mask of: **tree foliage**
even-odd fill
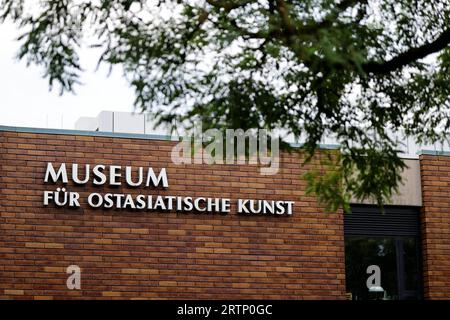
[[[401,133],[414,138],[418,143],[441,141],[447,138],[450,126],[450,0],[204,0],[116,1],[48,0],[30,4],[23,0],[0,0],[0,20],[13,19],[23,30],[19,57],[42,67],[51,86],[58,85],[62,93],[73,90],[82,72],[78,55],[79,49],[89,40],[95,40],[91,45],[103,49],[98,63],[122,66],[126,77],[136,93],[135,107],[154,113],[160,121],[184,123],[199,118],[205,127],[224,128],[285,128],[287,133],[307,139],[303,149],[312,157],[324,136],[334,135],[340,143],[340,155],[333,158],[334,163],[330,175],[312,173],[308,175],[311,190],[319,194],[322,200],[335,208],[351,195],[361,198],[373,197],[380,203],[387,200],[400,182],[400,171],[406,166],[398,156],[398,145],[392,133]]]

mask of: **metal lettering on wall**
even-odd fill
[[[231,210],[231,198],[220,198],[198,197],[162,195],[111,193],[101,193],[93,192],[88,195],[87,200],[88,205],[93,208],[162,211],[213,213],[228,214]],[[107,166],[100,164],[93,166],[85,164],[84,176],[80,178],[78,164],[71,164],[71,179],[75,184],[84,185],[90,182],[95,185],[99,186],[103,185],[116,186],[122,185],[123,170],[121,166],[109,165],[106,173]],[[237,199],[236,207],[239,214],[285,215],[292,215],[295,201],[285,201],[245,199]],[[133,177],[133,167],[125,165],[125,184],[130,187],[138,187],[169,188],[169,182],[166,169],[162,168],[158,174],[151,168],[137,167],[137,177]],[[59,207],[80,207],[80,194],[69,190],[64,187],[59,187],[54,191],[44,191],[43,198],[43,203],[45,207],[52,203]],[[44,181],[46,183],[55,183],[59,181],[66,185],[70,182],[66,164],[62,163],[56,171],[52,163],[47,163]]]

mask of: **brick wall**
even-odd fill
[[[218,165],[195,165],[177,166],[171,163],[169,154],[174,142],[139,139],[11,132],[0,132],[0,299],[115,298],[210,298],[239,299],[243,298],[292,299],[341,299],[345,297],[343,213],[326,214],[317,204],[315,199],[304,195],[305,183],[299,178],[307,168],[301,168],[299,155],[283,155],[280,173],[274,176],[261,176],[256,166]],[[232,198],[232,203],[238,198],[296,201],[293,216],[236,216],[234,205],[229,215],[185,213],[132,212],[128,210],[98,210],[89,208],[85,200],[90,192],[110,193],[112,186],[74,186],[69,184],[68,189],[79,192],[82,200],[80,209],[43,207],[43,190],[55,190],[43,181],[46,162],[61,163],[149,166],[156,168],[167,167],[169,182],[169,190],[127,189],[124,185],[114,190],[120,192]],[[73,264],[81,266],[81,290],[68,290],[66,286],[66,267]],[[438,255],[443,249],[437,248],[429,254]]]
[[[424,290],[425,298],[430,299],[450,299],[450,156],[442,156],[422,155],[420,161],[422,185],[423,203],[421,222],[422,226],[422,240],[423,258]]]

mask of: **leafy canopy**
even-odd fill
[[[135,107],[153,112],[160,121],[184,123],[193,119],[201,119],[205,128],[285,128],[287,133],[307,139],[303,150],[312,158],[323,137],[332,135],[340,141],[340,155],[329,158],[324,166],[331,167],[327,174],[313,171],[308,174],[309,186],[332,210],[347,201],[350,194],[358,198],[372,197],[380,203],[387,200],[400,182],[400,171],[406,166],[398,156],[397,143],[392,133],[401,133],[414,138],[418,143],[441,141],[447,137],[450,126],[450,0],[262,0],[110,1],[54,0],[40,1],[0,0],[0,20],[12,19],[24,30],[18,57],[42,67],[51,86],[58,85],[62,93],[74,90],[82,71],[77,51],[89,40],[96,40],[89,44],[103,49],[98,63],[122,66],[126,77],[136,93]]]

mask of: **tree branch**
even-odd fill
[[[281,17],[285,33],[288,37],[295,35],[312,35],[318,32],[320,29],[330,27],[334,21],[338,18],[339,14],[347,9],[356,5],[360,3],[362,4],[366,4],[368,0],[344,0],[337,4],[333,11],[328,15],[321,21],[310,25],[300,26],[302,27],[296,27],[291,18],[289,14],[288,8],[286,2],[283,0],[276,0],[276,8]]]
[[[390,60],[383,62],[376,62],[374,61],[363,64],[363,70],[368,73],[381,74],[386,74],[390,72],[394,71],[411,63],[420,59],[424,58],[430,54],[437,52],[447,47],[450,43],[450,29],[447,29],[437,38],[433,41],[425,44],[421,46],[412,48],[398,55]]]
[[[210,5],[214,7],[223,9],[227,12],[245,6],[250,3],[255,1],[256,0],[251,0],[233,1],[213,0],[206,0],[206,2]]]
[[[359,3],[367,3],[367,0],[344,0],[337,4],[336,6],[337,10],[338,8],[340,13],[341,12],[349,8],[349,7],[353,7],[355,5]]]
[[[239,26],[235,20],[230,18],[227,19],[229,20],[227,20],[234,29],[240,33],[244,37],[258,39],[266,39],[267,37],[266,35],[261,32],[253,32],[243,28]]]
[[[347,9],[356,5],[360,3],[363,4],[367,4],[367,0],[344,0],[335,6],[335,10],[329,14],[321,21],[312,25],[302,27],[299,32],[306,34],[313,34],[322,28],[326,28],[331,26],[334,21],[338,18],[339,14]]]
[[[297,31],[295,25],[292,23],[287,6],[284,0],[277,0],[276,3],[276,8],[280,15],[283,24],[283,28],[287,34],[289,36],[290,36],[294,35]]]

